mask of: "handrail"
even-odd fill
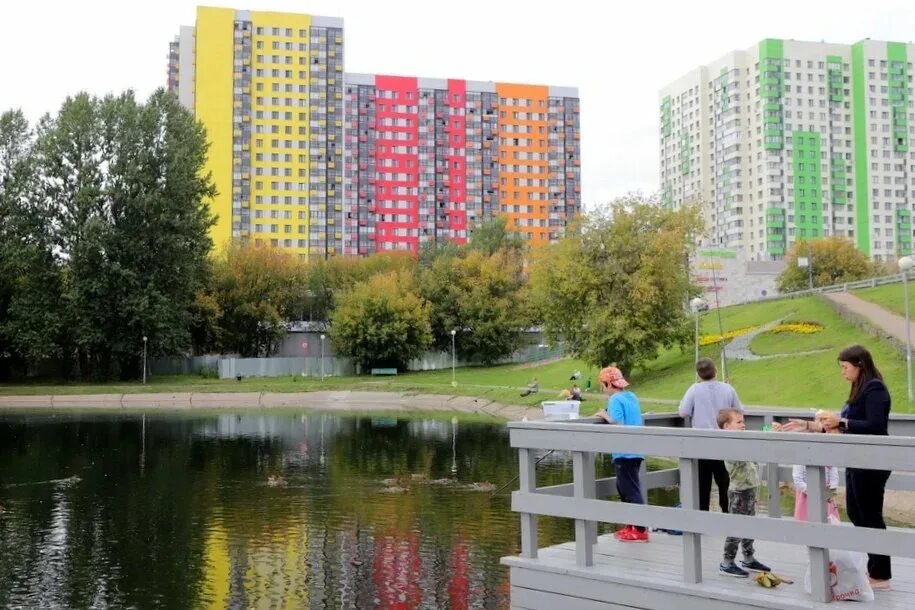
[[[915,558],[915,530],[906,528],[889,531],[846,527],[837,535],[836,525],[826,524],[825,466],[852,467],[915,471],[915,437],[847,435],[705,430],[653,426],[625,427],[573,422],[510,422],[510,444],[519,450],[521,489],[512,495],[512,510],[521,513],[522,556],[537,558],[537,516],[544,515],[575,519],[576,559],[579,565],[592,566],[597,522],[634,523],[684,532],[684,581],[698,584],[701,580],[701,534],[740,536],[807,546],[810,557],[813,595],[819,602],[831,599],[828,583],[829,547]],[[807,465],[809,522],[795,522],[772,517],[735,515],[698,511],[698,459],[737,459],[776,464],[769,481],[780,479],[778,464],[802,464]],[[682,508],[627,504],[598,499],[607,494],[609,480],[595,480],[594,455],[611,451],[639,453],[678,459]],[[573,463],[571,495],[567,487],[536,488],[535,451],[548,449],[572,451]],[[670,470],[646,475],[646,483],[655,486],[672,481]]]
[[[764,296],[745,300],[740,303],[744,304],[804,297],[818,294],[842,292],[864,288],[871,288],[883,285],[902,282],[901,273],[896,273],[891,275],[876,277],[850,282],[841,283],[809,289]],[[909,274],[910,280],[912,277],[912,273],[910,270]]]

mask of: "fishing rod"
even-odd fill
[[[520,473],[490,494],[490,500],[507,487],[512,484],[519,479]],[[553,453],[556,449],[551,449],[545,454],[536,460],[534,464],[538,464],[544,459]]]

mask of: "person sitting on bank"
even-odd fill
[[[643,420],[638,399],[633,392],[625,390],[629,385],[619,368],[611,366],[600,370],[599,377],[603,392],[608,396],[607,407],[596,414],[610,424],[629,426],[643,426]],[[637,454],[613,454],[612,458],[615,470],[617,490],[621,501],[628,503],[645,504],[641,488],[639,470],[645,455]],[[639,525],[627,525],[613,534],[616,539],[625,542],[648,542],[649,536],[646,527]]]
[[[539,392],[539,383],[537,378],[535,377],[520,394],[520,396],[524,397],[529,395],[535,393]]]
[[[725,461],[730,481],[728,513],[751,516],[756,515],[757,491],[760,481],[756,463],[747,461]],[[749,577],[748,571],[761,572],[769,572],[770,568],[754,558],[754,539],[729,537],[725,540],[723,560],[719,567],[720,574],[741,578]],[[732,431],[746,429],[743,413],[736,409],[723,409],[718,412],[716,423],[720,429]],[[735,562],[738,546],[742,546],[743,559],[738,567]]]
[[[582,395],[581,388],[575,383],[570,390],[570,400],[583,401]]]

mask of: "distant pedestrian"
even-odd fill
[[[643,421],[639,401],[634,393],[625,389],[629,386],[620,369],[611,366],[600,370],[599,377],[603,392],[608,396],[607,407],[598,412],[598,416],[611,424],[627,426],[643,426]],[[640,468],[645,455],[622,453],[612,455],[616,476],[617,490],[622,501],[627,503],[644,504],[639,475]],[[640,525],[627,525],[613,534],[616,539],[625,542],[648,542],[649,535],[645,527]]]
[[[716,370],[714,362],[708,358],[701,358],[697,361],[696,368],[700,381],[692,385],[686,392],[680,403],[678,410],[680,417],[692,417],[692,427],[698,429],[718,429],[717,416],[721,409],[736,409],[743,413],[743,407],[733,387],[716,380]],[[729,477],[723,460],[700,459],[698,465],[700,510],[709,511],[712,479],[714,478],[719,494],[719,505],[723,513],[728,513],[728,499]]]

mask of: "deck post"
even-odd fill
[[[679,462],[680,478],[680,498],[683,509],[699,511],[699,491],[698,460],[691,458],[681,458]],[[684,582],[692,584],[702,582],[701,552],[701,534],[688,532],[683,532]]]
[[[766,463],[767,481],[768,503],[768,516],[774,518],[781,518],[780,499],[779,474],[779,464],[775,463]],[[771,426],[774,420],[773,414],[766,414],[764,417],[764,426]]]
[[[573,451],[573,496],[575,500],[584,499],[594,499],[596,495],[595,466],[595,453],[589,452]],[[593,565],[593,546],[596,541],[596,522],[576,518],[575,523],[575,536],[576,562],[578,566],[589,567]]]
[[[537,514],[531,513],[520,513],[521,525],[521,557],[536,559],[538,554]],[[519,448],[519,468],[520,480],[519,487],[521,492],[532,493],[536,491],[536,479],[535,460],[532,448]]]
[[[812,523],[825,523],[827,514],[825,466],[806,466],[807,478],[808,521]],[[811,575],[811,593],[815,601],[827,602],[832,600],[831,584],[829,577],[829,552],[827,548],[808,547]]]

